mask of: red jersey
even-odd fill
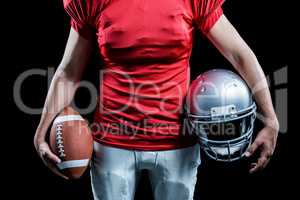
[[[186,147],[197,143],[196,139],[192,136],[183,133],[182,108],[189,84],[189,63],[195,30],[199,29],[205,34],[210,30],[223,13],[221,6],[224,0],[64,0],[64,6],[71,19],[71,25],[80,35],[86,38],[96,36],[100,53],[105,65],[101,71],[99,99],[93,126],[95,140],[104,144],[122,148],[142,150],[165,150]]]

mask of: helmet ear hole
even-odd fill
[[[186,112],[186,116],[188,119],[191,132],[197,135],[204,151],[210,158],[220,161],[232,161],[240,159],[245,152],[251,142],[255,117],[256,106],[251,93],[245,82],[239,76],[232,72],[227,70],[215,69],[206,72],[197,77],[197,79],[193,81],[189,89],[185,103]]]

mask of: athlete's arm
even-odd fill
[[[252,145],[246,153],[247,157],[251,156],[255,151],[260,150],[260,156],[256,163],[252,163],[250,171],[251,173],[259,170],[265,168],[275,148],[277,139],[279,127],[278,121],[272,104],[271,97],[265,75],[256,57],[253,52],[241,37],[225,16],[223,15],[216,23],[207,35],[210,40],[235,68],[245,80],[251,89],[253,93],[260,112],[264,119],[263,121],[265,126],[259,133]]]
[[[64,54],[63,58],[54,76],[50,86],[44,106],[39,125],[36,131],[34,139],[34,144],[37,151],[39,155],[45,164],[53,171],[57,174],[62,175],[58,173],[54,166],[55,163],[59,163],[60,159],[56,155],[52,153],[45,139],[47,131],[52,121],[57,114],[65,107],[70,104],[78,87],[81,77],[90,56],[91,48],[91,41],[84,38],[79,35],[76,31],[71,28],[68,40]]]

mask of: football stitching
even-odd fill
[[[66,156],[64,148],[64,144],[62,134],[62,128],[63,124],[61,123],[62,124],[57,124],[56,127],[56,147],[58,151],[60,159],[61,158],[65,158]]]

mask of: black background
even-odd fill
[[[46,0],[40,1],[35,0],[31,1],[21,1],[8,7],[15,18],[5,16],[13,20],[5,25],[7,35],[4,39],[7,45],[6,52],[9,56],[9,72],[9,76],[5,77],[9,85],[9,93],[7,97],[11,106],[9,118],[10,135],[10,141],[13,141],[13,147],[8,155],[11,161],[9,165],[9,177],[5,183],[10,195],[9,199],[64,199],[80,200],[91,199],[91,192],[88,173],[81,180],[73,182],[65,181],[53,175],[42,163],[35,152],[33,145],[33,137],[39,121],[39,115],[29,115],[22,112],[14,105],[12,93],[15,79],[24,71],[33,68],[46,69],[51,66],[56,67],[61,60],[69,31],[69,19],[63,10],[62,1],[54,1]],[[264,171],[253,175],[247,174],[249,161],[243,161],[226,165],[212,162],[203,157],[203,164],[199,169],[198,182],[196,187],[195,198],[204,200],[213,199],[232,199],[251,198],[256,199],[278,197],[283,194],[286,199],[292,198],[293,189],[290,180],[295,179],[294,175],[293,160],[291,159],[292,145],[291,133],[279,134],[278,146],[270,164]],[[287,20],[287,11],[282,3],[272,1],[272,4],[258,0],[247,1],[229,0],[223,6],[226,15],[256,54],[266,74],[270,74],[276,70],[288,65],[289,61],[288,40],[289,36]],[[233,69],[230,65],[203,36],[197,34],[194,45],[193,54],[191,62],[193,78],[210,67]],[[34,76],[26,80],[22,88],[22,96],[26,104],[35,107],[42,107],[47,91],[47,78]],[[150,186],[145,172],[136,194],[136,199],[152,199]],[[84,77],[97,84],[97,69],[99,61],[94,54]],[[79,91],[79,95],[76,95],[76,102],[83,107],[87,104],[88,94],[84,91]],[[85,116],[91,120],[91,115]],[[260,127],[259,122],[256,129]]]

